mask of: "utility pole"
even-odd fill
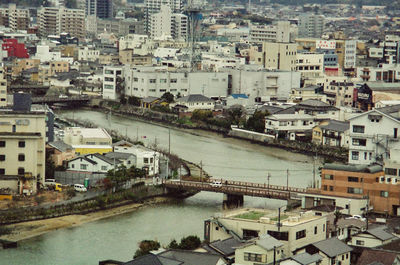
[[[170,132],[170,128],[168,128],[168,131],[169,135],[167,136],[169,136],[168,140],[169,138],[168,143],[168,153],[170,156],[170,143],[171,137]]]
[[[289,169],[287,169],[287,180],[286,187],[287,185],[287,190],[289,190]]]
[[[140,141],[138,139],[138,126],[137,129],[136,141]]]
[[[200,180],[202,183],[202,161],[200,161]]]
[[[281,219],[280,217],[281,215],[281,207],[279,207],[278,210],[278,223],[277,224],[278,228],[278,232],[280,232],[281,222],[280,223]]]
[[[268,171],[267,176],[268,189],[268,193],[269,193],[270,185],[270,179],[271,175]]]

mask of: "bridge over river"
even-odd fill
[[[247,196],[269,198],[282,200],[286,200],[290,203],[301,199],[301,194],[312,193],[304,188],[298,188],[286,186],[275,185],[271,185],[263,183],[256,183],[226,180],[207,179],[204,181],[170,180],[163,180],[162,184],[165,188],[189,191],[207,191],[211,192],[224,193],[223,206],[227,208],[239,207],[243,205],[243,196]]]

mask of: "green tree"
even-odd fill
[[[146,255],[150,253],[150,251],[157,250],[160,248],[160,244],[158,241],[148,240],[144,240],[139,243],[139,248],[135,253],[134,258],[140,257],[141,256]]]
[[[194,120],[202,121],[206,122],[208,119],[213,117],[212,111],[208,110],[199,110],[197,109],[193,111],[191,119]]]
[[[265,116],[267,116],[267,113],[262,111],[255,111],[255,112],[247,121],[245,127],[246,129],[251,130],[257,132],[263,133],[265,129]]]
[[[242,108],[232,108],[227,111],[227,113],[229,118],[231,122],[231,124],[239,125],[241,118],[243,114],[243,112]]]
[[[165,92],[161,97],[163,100],[164,98],[166,102],[170,103],[174,102],[174,95],[169,92]]]
[[[169,243],[169,244],[167,248],[170,249],[179,249],[179,245],[175,239],[173,240]]]
[[[191,235],[183,238],[182,237],[180,244],[179,243],[179,248],[185,250],[193,250],[201,246],[201,241],[198,236]]]
[[[129,96],[128,99],[128,104],[135,106],[140,106],[140,99],[137,97],[133,96]]]
[[[120,103],[123,105],[125,105],[127,102],[127,98],[126,100],[125,96],[121,95],[120,99]]]

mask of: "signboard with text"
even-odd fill
[[[317,40],[316,43],[316,49],[336,49],[336,41],[334,40]]]

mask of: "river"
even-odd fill
[[[137,243],[144,239],[155,239],[166,245],[173,239],[179,239],[184,236],[196,234],[203,240],[203,221],[216,213],[222,211],[222,194],[202,192],[192,197],[180,202],[143,208],[131,213],[113,217],[71,228],[61,229],[20,243],[17,249],[0,250],[0,264],[98,264],[98,260],[111,259],[126,261],[131,259],[137,247]],[[287,177],[290,186],[305,187],[311,184],[313,168],[313,159],[307,156],[290,152],[284,150],[262,146],[231,138],[225,138],[219,135],[207,132],[175,129],[146,123],[132,119],[87,110],[59,111],[61,116],[85,120],[89,120],[102,127],[116,130],[133,139],[137,137],[148,145],[156,143],[161,148],[168,149],[170,136],[170,151],[191,162],[202,163],[204,170],[214,177],[262,183],[267,183],[267,174],[270,173],[270,184],[286,185]],[[286,202],[268,199],[245,197],[245,207],[252,207],[275,208]]]

